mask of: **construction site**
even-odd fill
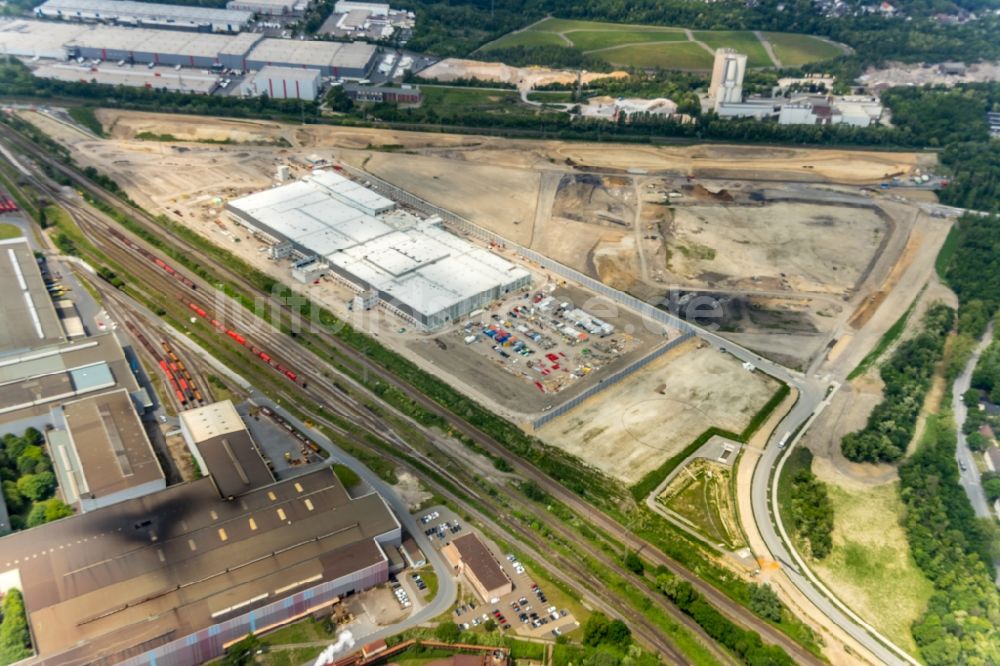
[[[878,189],[882,180],[934,166],[931,154],[735,146],[643,146],[527,140],[280,123],[101,110],[97,113],[109,138],[100,139],[39,112],[23,111],[22,116],[70,147],[77,161],[109,175],[141,206],[188,226],[313,299],[492,408],[561,447],[624,482],[633,481],[680,450],[711,425],[738,433],[777,389],[777,383],[713,348],[682,340],[681,332],[595,297],[594,292],[554,273],[546,258],[655,307],[684,316],[686,304],[703,296],[717,305],[718,317],[711,323],[721,335],[783,365],[803,371],[826,359],[850,368],[913,301],[950,226],[910,201]],[[380,308],[354,308],[356,291],[328,274],[300,284],[288,279],[290,263],[269,259],[270,244],[233,222],[226,204],[281,183],[311,175],[317,169],[339,169],[361,183],[390,183],[418,202],[448,210],[503,242],[487,242],[448,222],[448,232],[531,274],[531,282],[430,332]],[[589,390],[668,345],[672,347],[595,396]],[[603,335],[587,332],[585,322],[595,318],[614,327]]]

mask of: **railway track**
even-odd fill
[[[638,551],[654,565],[663,565],[675,575],[688,582],[725,615],[742,626],[758,632],[766,642],[782,646],[798,664],[819,664],[823,662],[794,641],[660,551],[652,544],[635,536],[620,524],[505,448],[501,443],[457,417],[410,385],[398,379],[332,334],[314,330],[308,335],[362,366],[369,374],[389,384],[430,412],[443,418],[452,429],[463,434],[492,454],[507,461],[521,478],[533,480],[555,499],[583,518],[594,523],[607,534],[627,547]],[[290,345],[287,336],[266,326],[260,329],[273,331],[263,335],[274,348],[281,348],[293,367],[309,368],[302,374],[309,377],[309,387],[319,386],[334,393],[316,398],[331,400],[337,413],[417,457],[453,482],[459,481],[454,475],[411,447],[354,400],[349,401],[315,369],[317,360],[310,351],[307,357],[299,345]],[[135,220],[160,238],[164,238],[164,230],[151,216],[128,206],[97,187],[71,169],[39,152],[37,148],[1,125],[0,132],[38,160],[66,175],[87,192]],[[251,294],[259,293],[256,286],[199,249],[171,235],[166,240],[219,275]],[[238,305],[230,314],[248,324],[246,317],[255,317]],[[691,620],[674,607],[671,615],[686,625]],[[368,396],[367,390],[345,375],[341,379]],[[98,223],[106,228],[114,228],[115,223]],[[59,196],[66,205],[79,206]],[[579,537],[569,534],[573,541],[580,542]],[[138,274],[149,272],[144,266]],[[286,315],[292,311],[284,305]],[[371,396],[374,401],[381,402],[376,396]],[[556,524],[557,531],[564,528]]]

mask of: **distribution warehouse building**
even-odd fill
[[[531,273],[486,250],[478,247],[444,230],[440,218],[421,219],[396,207],[394,202],[331,171],[318,171],[300,181],[247,196],[228,203],[227,208],[236,219],[277,242],[272,251],[277,257],[290,252],[301,260],[324,265],[359,293],[376,292],[380,305],[428,331],[485,306],[508,292],[530,285]]]
[[[92,22],[97,21],[112,24],[179,30],[190,30],[202,32],[222,32],[235,33],[246,27],[253,17],[253,11],[141,2],[130,0],[48,0],[34,9],[37,17]]]
[[[153,63],[163,65],[203,68],[220,67],[244,71],[257,70],[270,65],[318,70],[322,75],[353,79],[364,79],[377,60],[378,50],[372,44],[269,39],[258,33],[241,33],[237,35],[210,34],[102,25],[71,24],[26,20],[0,23],[0,52],[15,57],[58,59],[77,57],[115,62],[119,60],[140,64]]]

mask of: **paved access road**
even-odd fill
[[[956,451],[956,458],[960,467],[960,481],[978,517],[990,518],[992,513],[981,484],[981,479],[971,451],[968,446],[966,436],[963,431],[963,426],[967,417],[968,409],[963,400],[963,394],[971,387],[971,378],[981,354],[993,339],[994,325],[992,321],[960,375],[956,379],[953,386],[952,407],[957,428],[958,445]]]

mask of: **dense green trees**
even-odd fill
[[[21,438],[11,434],[3,435],[0,451],[0,478],[3,494],[10,516],[12,529],[37,526],[72,514],[72,509],[62,501],[52,497],[56,487],[56,478],[52,471],[52,464],[42,447],[44,438],[38,430],[30,427]]]
[[[998,499],[1000,499],[1000,473],[996,472],[987,472],[982,475],[981,480],[984,492],[987,498],[990,502],[994,502]]]
[[[941,359],[946,338],[953,326],[954,312],[950,307],[939,304],[930,308],[924,316],[920,333],[900,344],[890,358],[880,367],[880,374],[885,385],[883,401],[876,406],[863,429],[845,436],[841,444],[844,455],[850,460],[857,462],[893,462],[902,458],[913,435],[917,418],[930,385],[935,365]]]
[[[940,162],[952,175],[952,181],[939,194],[941,201],[950,205],[978,210],[994,211],[1000,209],[1000,144],[990,139],[986,119],[986,112],[1000,110],[1000,83],[992,82],[959,85],[953,88],[937,87],[914,87],[894,88],[884,92],[882,98],[892,113],[893,123],[916,145],[944,148],[940,156]]]
[[[832,549],[833,510],[826,487],[812,472],[810,468],[803,468],[796,471],[792,477],[790,515],[792,530],[808,544],[810,554],[817,559],[824,559]]]
[[[968,306],[973,301],[981,301],[983,312],[991,314],[1000,309],[1000,272],[997,268],[1000,257],[1000,216],[965,215],[959,219],[954,232],[957,236],[954,253],[942,272],[948,284],[958,296],[961,304],[960,323]],[[978,321],[984,330],[988,316],[981,316]]]
[[[625,623],[618,619],[612,620],[602,613],[596,612],[590,615],[584,625],[582,642],[585,646],[594,647],[608,645],[618,648],[626,648],[631,642],[631,631]]]
[[[31,643],[23,597],[21,590],[12,587],[4,596],[2,606],[2,622],[0,622],[0,664],[11,664],[32,655]]]
[[[718,642],[745,664],[755,665],[781,666],[794,664],[792,660],[781,648],[764,644],[756,632],[744,629],[731,621],[712,606],[686,581],[680,580],[662,568],[657,574],[656,583],[659,590],[702,627],[710,637]]]
[[[759,616],[772,622],[777,623],[781,621],[783,612],[783,605],[773,588],[768,584],[759,585],[755,584],[750,586],[750,608]]]
[[[936,587],[927,609],[911,629],[924,661],[931,666],[1000,663],[1000,594],[994,582],[989,549],[990,536],[984,525],[978,521],[958,480],[959,472],[954,458],[956,442],[953,424],[947,419],[929,421],[927,433],[919,449],[900,468],[901,495],[906,508],[904,525],[915,562]]]
[[[1000,335],[982,353],[972,376],[972,387],[986,393],[990,401],[995,404],[1000,404]]]

